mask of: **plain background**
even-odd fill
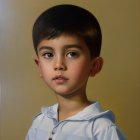
[[[65,3],[74,4],[81,6],[89,10],[95,14],[101,25],[103,35],[102,56],[104,59],[103,71],[94,78],[89,80],[88,88],[87,89],[88,95],[91,100],[98,100],[105,109],[112,109],[115,114],[117,119],[117,123],[123,131],[129,140],[139,139],[140,113],[140,15],[140,0],[118,0],[114,1],[110,0],[47,0],[0,0],[0,140],[24,140],[27,132],[32,122],[32,117],[40,111],[41,106],[50,105],[56,102],[55,97],[51,91],[46,86],[40,77],[36,66],[35,65],[34,60],[35,54],[33,48],[31,35],[32,33],[32,27],[35,20],[42,12],[53,5]]]

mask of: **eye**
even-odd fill
[[[67,53],[67,57],[72,58],[76,58],[80,55],[78,54],[80,53],[72,51]]]
[[[53,58],[54,54],[53,56],[53,53],[49,52],[47,52],[42,55],[44,58],[50,59]]]

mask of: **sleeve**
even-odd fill
[[[35,140],[35,136],[36,132],[34,127],[32,125],[29,130],[25,139],[26,140]]]
[[[94,138],[95,136],[97,140],[126,140],[126,139],[120,129],[111,121],[107,119],[101,118],[99,120],[98,118],[95,122],[94,127]]]
[[[36,140],[37,129],[36,129],[39,125],[42,118],[42,117],[41,113],[37,114],[33,119],[33,121],[31,127],[30,127],[26,136],[25,140]]]

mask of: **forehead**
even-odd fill
[[[44,39],[40,42],[38,46],[38,50],[40,50],[40,48],[47,46],[54,48],[60,48],[69,47],[82,48],[86,48],[84,49],[88,48],[83,38],[79,37],[80,36],[68,35],[62,35],[56,38],[50,39]]]

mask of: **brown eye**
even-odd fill
[[[76,58],[80,55],[79,54],[78,52],[68,52],[67,55],[67,57],[72,58]]]
[[[47,52],[48,53],[44,53],[43,56],[45,58],[49,59],[53,58],[54,54],[53,56],[53,53]]]

